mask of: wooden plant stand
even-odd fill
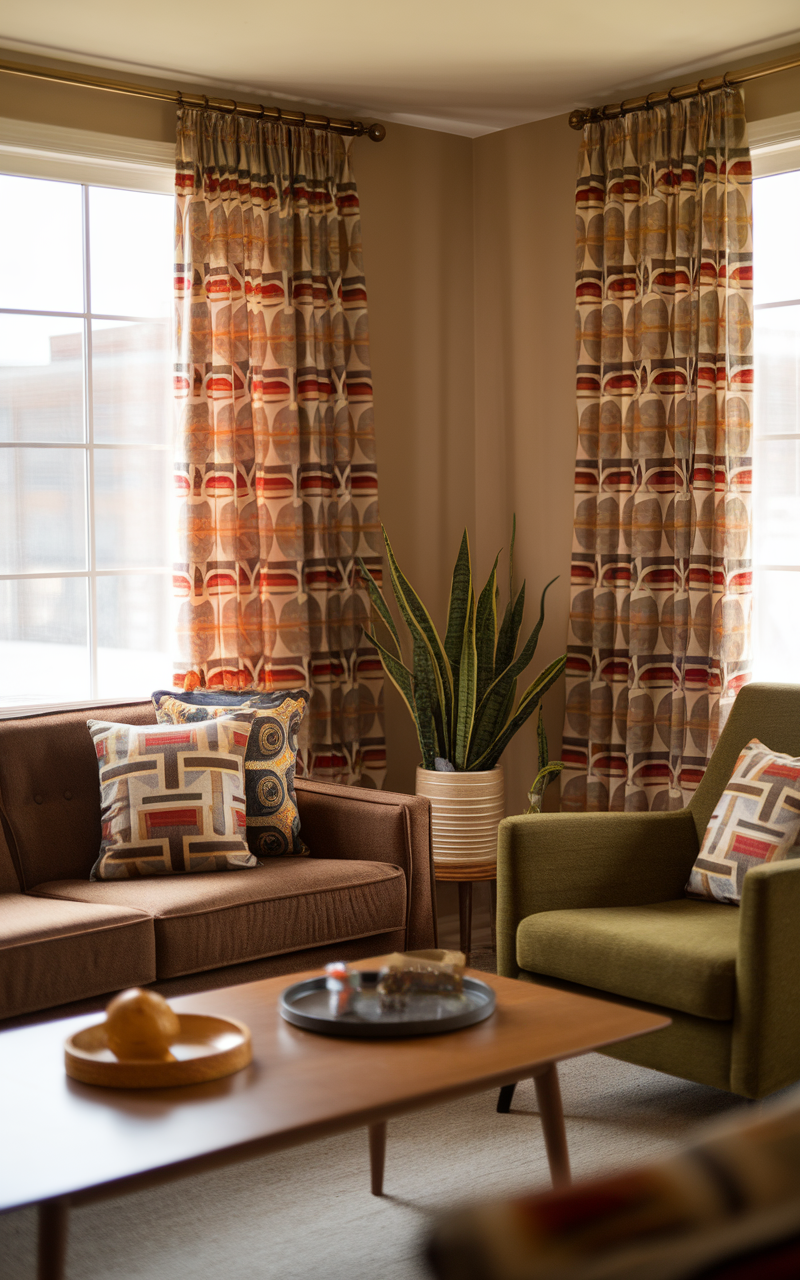
[[[473,894],[473,883],[477,881],[490,881],[491,903],[491,923],[492,945],[495,945],[496,895],[496,862],[486,863],[434,863],[436,881],[458,881],[459,901],[460,948],[466,954],[468,964],[471,949]]]

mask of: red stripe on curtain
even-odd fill
[[[381,786],[385,769],[382,670],[361,630],[368,617],[368,600],[354,562],[359,554],[377,576],[382,564],[367,314],[357,192],[351,171],[349,143],[335,134],[186,108],[178,112],[176,257],[177,349],[175,380],[179,419],[176,483],[181,507],[178,562],[175,570],[180,656],[176,686],[231,690],[308,688],[312,697],[300,740],[300,771],[323,780]]]
[[[733,700],[749,677],[752,342],[751,171],[743,104],[739,90],[725,90],[586,126],[580,156],[576,197],[577,231],[576,318],[578,442],[577,453],[562,804],[566,810],[637,810],[682,808],[699,782]]]

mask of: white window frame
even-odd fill
[[[800,111],[755,122],[748,125],[748,133],[754,180],[800,170]],[[758,609],[758,577],[760,573],[775,572],[800,573],[800,565],[754,564],[754,607]],[[759,442],[790,440],[800,441],[800,431],[792,433],[759,433],[757,438]],[[754,304],[754,313],[760,310],[773,309],[800,304],[800,298],[768,303]],[[755,425],[754,421],[753,454],[756,447]],[[754,631],[758,625],[754,617]]]
[[[102,186],[165,194],[174,193],[175,143],[156,142],[65,127],[0,118],[0,173],[83,185],[84,311],[78,312],[26,311],[30,316],[62,316],[82,323],[86,337],[83,354],[86,438],[78,443],[25,442],[25,448],[82,450],[87,456],[87,569],[34,573],[6,573],[1,576],[8,581],[59,578],[86,578],[90,595],[90,628],[97,615],[97,578],[105,576],[135,575],[156,570],[137,568],[98,569],[96,564],[94,514],[94,450],[130,448],[130,444],[95,444],[93,428],[92,377],[92,320],[142,321],[143,317],[108,316],[86,310],[89,293],[90,262],[84,248],[88,242],[89,186]],[[0,707],[0,719],[18,718],[101,705],[125,705],[132,697],[96,697],[77,701]],[[97,646],[91,631],[88,638],[92,686],[97,686]],[[17,308],[0,308],[0,314],[18,314]],[[137,447],[161,451],[159,445],[141,445]],[[159,571],[171,576],[170,565]],[[18,447],[17,441],[0,447]]]

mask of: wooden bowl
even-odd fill
[[[180,1036],[169,1046],[175,1061],[118,1060],[108,1047],[105,1022],[80,1030],[65,1042],[65,1070],[70,1077],[87,1084],[119,1088],[160,1088],[200,1083],[217,1079],[238,1071],[252,1061],[252,1046],[249,1028],[236,1020],[204,1015],[180,1014]]]

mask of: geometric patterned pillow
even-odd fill
[[[740,903],[744,876],[749,869],[762,863],[800,857],[800,759],[771,751],[754,738],[739,755],[731,778],[715,807],[686,887],[688,895],[736,905]]]
[[[234,870],[259,866],[245,840],[246,820],[243,765],[253,713],[184,726],[119,724],[93,720],[87,722],[94,743],[99,769],[102,835],[100,853],[90,875],[91,880],[115,880],[183,873]]]
[[[263,698],[277,699],[266,709],[248,710],[244,713],[252,722],[245,760],[246,828],[249,847],[256,857],[308,855],[309,851],[300,834],[300,821],[294,786],[297,752],[297,734],[307,703],[307,693],[300,690],[299,694],[259,695],[248,700],[250,709]],[[190,703],[174,694],[153,694],[158,723],[193,724],[221,716],[235,718],[238,713],[231,706]]]
[[[234,692],[199,688],[193,691],[157,690],[150,695],[156,710],[163,697],[177,698],[190,709],[213,706],[220,715],[220,708],[227,708],[229,712],[253,710],[261,711],[270,710],[279,706],[287,699],[309,705],[310,695],[306,689],[260,691],[251,689]],[[303,776],[303,762],[302,757],[297,760],[296,766],[297,776]],[[187,720],[206,718],[202,715],[187,714]]]

